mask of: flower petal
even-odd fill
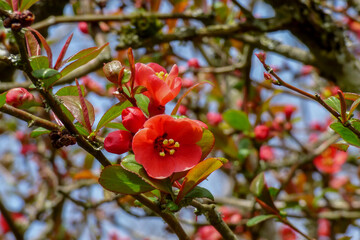
[[[175,153],[172,157],[176,158],[175,164],[175,168],[174,172],[179,172],[187,170],[192,168],[193,167],[200,161],[202,153],[201,149],[198,145],[194,144],[190,145],[180,145],[180,147]]]

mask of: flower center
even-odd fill
[[[165,81],[168,76],[168,73],[165,73],[163,71],[155,73],[158,78],[164,81]]]
[[[155,140],[154,148],[158,151],[160,156],[165,158],[166,154],[173,155],[174,155],[177,149],[178,148],[180,147],[180,143],[171,139],[164,138],[167,136],[162,136],[164,137],[160,137]]]
[[[332,166],[333,165],[333,161],[332,157],[324,157],[323,164],[327,166]]]

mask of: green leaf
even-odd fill
[[[334,96],[330,97],[324,100],[328,105],[334,109],[339,113],[341,112],[341,104],[339,99]]]
[[[148,106],[150,101],[148,97],[142,94],[136,94],[135,96],[136,102],[139,108],[147,115],[149,115],[148,108]]]
[[[62,103],[71,113],[75,119],[79,122],[85,127],[86,127],[86,125],[84,117],[83,110],[81,106],[80,100],[78,96],[58,96]],[[95,118],[93,105],[87,100],[85,99],[86,106],[87,106],[90,124],[93,125]]]
[[[75,127],[81,135],[85,136],[89,136],[90,134],[88,130],[81,124],[77,122],[77,123],[74,124]]]
[[[120,116],[123,110],[124,109],[131,106],[131,103],[128,101],[124,101],[126,102],[121,102],[116,104],[113,106],[108,110],[107,110],[101,118],[97,126],[96,131],[100,130],[101,128],[111,121]]]
[[[343,126],[342,123],[336,122],[330,125],[331,128],[337,133],[348,143],[352,145],[360,147],[360,140],[355,133],[354,133],[349,129]]]
[[[207,198],[213,201],[214,201],[214,197],[211,193],[210,191],[205,188],[204,188],[197,186],[189,192],[184,198],[186,199],[203,198]]]
[[[338,143],[340,142],[333,144],[330,146],[334,147],[339,150],[342,151],[346,152],[349,146],[350,145],[343,143]]]
[[[40,127],[35,129],[31,132],[30,137],[35,138],[41,135],[45,134],[49,134],[51,131],[47,129]]]
[[[96,49],[85,55],[80,57],[80,58],[66,66],[61,72],[61,73],[63,77],[65,76],[79,67],[87,63],[98,56],[105,47],[108,46],[109,43],[107,43],[102,46]]]
[[[265,179],[264,172],[262,172],[256,176],[253,180],[250,185],[250,192],[253,193],[256,198],[257,202],[265,209],[269,211],[275,212],[274,211],[278,212],[278,210],[274,204],[269,190],[266,185]]]
[[[6,96],[7,92],[3,92],[5,93],[0,94],[0,109],[6,102]]]
[[[74,61],[83,57],[89,54],[97,49],[97,47],[89,47],[91,48],[84,49],[80,51],[72,56],[65,60],[65,62],[69,62]]]
[[[259,216],[254,217],[250,219],[249,219],[246,225],[248,226],[246,227],[251,227],[256,225],[266,220],[273,218],[277,218],[277,216],[275,215],[261,215]]]
[[[61,78],[61,73],[60,73],[56,70],[49,68],[45,69],[39,69],[32,72],[32,75],[36,78],[41,79],[43,83],[45,88],[47,88],[53,85],[57,80]]]
[[[47,57],[45,56],[34,56],[29,58],[30,64],[32,68],[33,71],[44,69],[49,69],[49,62]]]
[[[105,127],[110,128],[121,130],[127,130],[123,125],[122,123],[114,122],[109,122],[111,123],[107,123],[105,126]]]
[[[231,109],[224,112],[223,117],[226,122],[232,127],[237,130],[244,131],[248,131],[251,129],[251,125],[248,119],[248,116],[243,112],[239,110],[235,110]]]
[[[20,7],[20,11],[23,11],[28,9],[34,4],[40,0],[22,0],[21,3]]]
[[[264,172],[261,172],[260,174],[255,177],[251,183],[250,188],[250,192],[254,194],[257,197],[259,197],[262,193],[266,187],[265,183]]]
[[[30,27],[26,28],[28,29],[34,33],[35,33],[35,34],[42,44],[47,54],[48,59],[50,68],[52,68],[52,53],[51,49],[46,40],[38,31]]]
[[[349,119],[360,103],[360,98],[356,100],[355,100],[351,106],[348,114],[348,119]]]
[[[168,193],[172,193],[172,185],[169,179],[158,180],[158,179],[151,178],[146,172],[142,165],[136,162],[135,157],[133,154],[131,154],[122,159],[121,164],[122,167],[127,170],[137,175],[143,179],[141,180],[143,180],[155,188],[160,190],[160,191]]]
[[[271,196],[271,197],[275,197],[279,191],[279,189],[273,187],[269,187],[268,189]]]
[[[186,196],[188,192],[189,192],[196,186],[204,180],[213,172],[221,167],[227,160],[223,158],[208,158],[194,166],[186,175],[182,184],[176,200],[177,205],[185,195]]]
[[[4,0],[0,0],[0,8],[4,10],[12,10],[12,7]]]
[[[135,174],[125,170],[119,165],[112,165],[104,168],[100,175],[99,182],[104,188],[108,190],[116,193],[127,194],[137,194],[147,192],[155,189],[150,185],[144,181],[138,176]]]
[[[79,96],[79,94],[78,90],[76,86],[67,86],[65,87],[64,87],[58,90],[55,95],[60,96]],[[84,96],[85,93],[85,88],[82,84],[80,87],[81,87],[81,90]]]
[[[211,151],[215,143],[215,139],[213,134],[212,133],[212,132],[207,129],[204,128],[203,131],[202,139],[198,142],[196,144],[201,147],[202,154],[201,159],[201,160],[205,159],[205,158]]]
[[[129,81],[131,77],[131,71],[127,69],[124,69],[124,71],[123,75],[124,73],[123,77],[121,81],[122,83],[126,83],[129,82]]]
[[[345,99],[355,101],[360,98],[360,95],[355,93],[347,92],[342,93],[344,94]]]

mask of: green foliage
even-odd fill
[[[49,134],[51,131],[41,127],[35,129],[31,132],[30,137],[35,138],[44,134]]]
[[[100,175],[99,182],[104,188],[112,192],[124,194],[137,194],[147,192],[153,190],[154,188],[143,180],[137,175],[126,170],[119,165],[112,165],[104,168]]]
[[[124,101],[126,102],[121,102],[114,105],[108,110],[107,110],[101,118],[97,126],[96,131],[100,130],[103,127],[111,121],[120,116],[123,110],[126,108],[131,106],[131,103],[128,101]]]
[[[202,198],[206,198],[211,200],[214,201],[214,197],[211,193],[210,191],[205,188],[204,188],[197,186],[191,190],[184,198],[187,199]]]
[[[355,133],[354,133],[349,129],[348,128],[343,126],[342,123],[336,122],[330,125],[331,128],[337,133],[348,143],[355,146],[360,147],[360,140]]]
[[[224,112],[223,117],[226,122],[232,127],[237,130],[242,131],[250,131],[251,129],[251,125],[248,119],[248,116],[243,112],[239,110],[235,110],[231,109]]]
[[[6,102],[6,96],[7,92],[3,92],[5,93],[0,94],[0,109]]]
[[[249,227],[252,227],[262,222],[272,218],[276,218],[278,216],[274,215],[258,215],[260,216],[256,216],[248,220],[247,224],[245,224]]]

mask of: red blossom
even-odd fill
[[[197,58],[193,58],[189,59],[187,63],[190,68],[193,68],[197,69],[201,67],[200,66],[199,62]]]
[[[206,116],[209,123],[209,124],[214,125],[218,125],[222,120],[222,115],[220,113],[212,112],[208,112]]]
[[[339,189],[343,186],[349,182],[349,178],[346,176],[334,176],[336,177],[332,177],[329,183],[329,185],[330,187],[338,190]]]
[[[283,227],[282,229],[281,227],[280,233],[282,240],[295,240],[297,239],[296,235],[294,231],[288,227]]]
[[[266,53],[264,52],[260,52],[255,54],[257,58],[258,58],[260,62],[264,64],[266,59]]]
[[[151,106],[152,104],[155,108],[159,106],[163,106],[167,103],[174,99],[179,93],[181,88],[182,81],[180,77],[178,77],[178,68],[175,64],[169,73],[161,66],[155,63],[150,63],[146,65],[138,62],[135,66],[136,73],[135,76],[135,80],[136,84],[146,87],[147,90],[143,94],[149,97]],[[153,116],[154,114],[149,113]],[[150,105],[149,108],[150,111]]]
[[[10,228],[8,224],[3,215],[0,215],[0,236],[2,236],[10,231]],[[27,221],[24,215],[20,213],[11,213],[11,217],[14,221],[16,224],[25,223]]]
[[[182,87],[187,88],[189,88],[193,86],[194,84],[194,80],[189,78],[183,78],[182,81]]]
[[[111,153],[120,154],[122,154],[130,150],[131,145],[132,135],[130,132],[123,130],[117,130],[119,131],[115,131],[108,134],[104,141],[104,146],[105,150]]]
[[[274,155],[273,149],[270,146],[264,145],[260,147],[259,153],[260,159],[264,160],[265,161],[270,161],[274,160],[275,156]]]
[[[158,115],[151,118],[144,123],[144,128],[137,132],[133,139],[132,148],[134,152],[135,159],[138,163],[142,164],[149,176],[159,179],[163,179],[169,176],[175,172],[180,172],[191,169],[193,167],[200,161],[202,153],[201,148],[196,144],[202,137],[202,127],[196,122],[192,120],[184,118],[176,119],[167,115]]]
[[[188,111],[187,107],[184,105],[180,105],[178,109],[178,113],[181,115],[187,115],[187,111]]]
[[[303,65],[300,71],[300,75],[303,76],[309,75],[309,74],[313,72],[314,68],[313,66],[309,65]]]
[[[80,22],[79,21],[78,26],[79,30],[83,33],[86,34],[90,33],[88,31],[88,26],[87,22]]]
[[[270,130],[268,126],[264,125],[257,125],[254,130],[255,138],[255,139],[259,141],[263,141],[267,139],[269,136],[269,134]]]
[[[87,76],[85,76],[81,78],[83,84],[88,90],[93,92],[101,96],[103,96],[105,93],[105,89],[99,84],[94,80],[91,78]]]
[[[284,113],[287,120],[289,121],[291,119],[292,115],[296,109],[296,107],[292,105],[285,105],[284,109]]]
[[[345,162],[347,158],[347,153],[342,151],[337,150],[335,147],[330,147],[326,150],[320,155],[314,158],[313,162],[317,169],[322,172],[332,174],[337,172],[340,171],[342,166]]]
[[[195,235],[194,240],[221,240],[222,238],[220,234],[214,227],[210,225],[211,226],[204,226],[200,227]]]
[[[142,128],[144,124],[147,119],[143,113],[140,108],[136,107],[128,107],[122,111],[122,122],[125,128],[130,131],[130,132],[135,133],[141,128]]]
[[[227,223],[230,224],[239,224],[240,220],[241,222],[242,217],[240,213],[237,209],[225,206],[223,206],[219,208],[219,211],[222,215],[223,220]]]
[[[331,224],[329,220],[325,219],[318,219],[318,230],[317,228],[318,233],[318,237],[329,237],[331,232]]]
[[[6,103],[14,107],[18,107],[22,105],[27,102],[33,101],[35,97],[24,88],[12,88],[14,89],[10,89],[6,95]]]

